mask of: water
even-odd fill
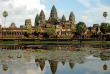
[[[0,44],[0,74],[110,74],[110,44],[95,44],[91,43],[87,44],[79,44],[75,43],[73,44]]]

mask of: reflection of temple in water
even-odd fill
[[[60,62],[52,60],[48,60],[48,61],[50,65],[50,67],[52,74],[55,74],[57,70],[58,64]],[[35,59],[35,60],[37,67],[39,66],[41,70],[42,72],[45,66],[45,60],[41,59]],[[75,64],[73,63],[69,63],[70,68],[73,69]],[[42,64],[42,65],[41,66],[41,64]],[[63,65],[64,65],[64,64],[63,63]]]
[[[7,44],[2,44],[0,45],[0,49],[14,50],[19,49],[23,50],[28,49],[51,49],[64,50],[70,49],[71,50],[75,50],[75,48],[81,48],[79,47],[90,49],[110,49],[110,45],[108,44],[91,44],[87,43],[89,44],[83,44],[85,43],[81,44],[81,47],[80,44],[76,43],[69,43],[67,44],[11,44],[5,45]]]
[[[44,59],[40,59],[39,62],[39,64],[40,66],[42,72],[45,66],[45,60]]]
[[[39,66],[42,72],[45,68],[45,61],[48,60],[50,65],[50,68],[53,74],[55,74],[57,70],[57,65],[58,67],[59,62],[61,62],[63,66],[64,66],[66,62],[69,62],[69,65],[71,69],[73,69],[75,64],[76,63],[77,63],[81,64],[90,60],[86,58],[87,55],[91,55],[91,53],[94,57],[98,57],[102,59],[100,60],[106,61],[110,60],[110,52],[109,50],[105,51],[107,50],[100,50],[100,47],[105,49],[109,47],[108,45],[103,45],[99,44],[99,46],[97,43],[96,47],[94,44],[88,45],[90,44],[85,45],[83,43],[81,48],[78,47],[81,47],[77,44],[59,44],[61,45],[57,44],[42,44],[24,45],[17,44],[15,45],[4,45],[2,46],[1,44],[0,49],[2,49],[0,52],[0,62],[3,66],[3,70],[6,71],[9,69],[7,68],[11,66],[9,65],[20,63],[30,62],[34,59],[35,59],[36,65],[37,66]],[[107,65],[105,65],[103,67],[105,71],[107,69]],[[81,50],[84,49],[84,51]],[[95,48],[97,47],[98,49]]]

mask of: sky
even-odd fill
[[[103,12],[105,12],[105,10],[108,14],[106,21],[106,22],[110,23],[110,0],[0,0],[0,26],[1,24],[3,28],[4,26],[4,22],[5,18],[2,15],[3,11],[7,11],[8,13],[8,15],[6,19],[6,26],[4,27],[9,27],[13,21],[15,23],[17,27],[20,27],[20,25],[24,25],[25,23],[25,19],[31,19],[32,24],[34,27],[35,18],[37,13],[39,14],[41,10],[45,10],[44,11],[46,18],[46,20],[48,20],[52,6],[55,5],[56,9],[57,9],[58,17],[61,18],[63,14],[64,16],[65,14],[67,21],[69,18],[70,12],[73,11],[75,16],[76,24],[81,21],[82,22],[86,22],[84,23],[88,26],[91,26],[92,28],[93,24],[102,24],[100,23],[105,22],[105,18],[103,16]]]

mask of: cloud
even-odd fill
[[[51,7],[50,10],[46,10],[46,7],[44,3],[49,3],[48,6],[51,3],[60,1],[58,0],[0,0],[0,14],[3,14],[1,13],[6,10],[7,12],[8,10],[9,15],[8,15],[6,23],[6,27],[9,27],[12,22],[16,22],[15,23],[18,28],[20,25],[24,25],[25,23],[25,19],[31,19],[32,23],[32,25],[34,25],[35,17],[37,13],[41,13],[40,12],[43,8],[45,15],[47,21],[50,15],[50,13]],[[103,12],[106,11],[108,12],[107,22],[109,22],[110,24],[110,15],[109,17],[110,10],[109,12],[110,8],[109,6],[107,6],[103,5],[100,0],[76,0],[87,8],[86,10],[82,10],[78,9],[78,10],[74,12],[76,12],[75,16],[76,20],[76,24],[80,21],[81,21],[85,22],[87,26],[92,26],[94,24],[100,24],[100,23],[105,21],[104,17],[103,16]],[[62,9],[58,9],[57,11],[58,13],[58,17],[61,18],[63,14],[65,15],[67,20],[68,20],[70,12],[69,14],[68,11],[66,11]],[[1,21],[0,19],[0,23],[3,27],[4,21],[4,17],[1,15],[0,17]]]
[[[58,17],[61,19],[64,14],[66,18],[67,16],[68,18],[67,12],[64,10],[61,9],[57,11]],[[67,17],[66,19],[68,19]]]
[[[37,13],[40,13],[41,10],[44,10],[45,12],[45,5],[41,4],[40,0],[4,0],[6,1],[2,0],[1,2],[0,0],[0,6],[1,4],[0,9],[0,13],[1,15],[3,11],[7,11],[9,15],[8,15],[6,23],[7,28],[12,22],[16,22],[15,23],[17,26],[18,28],[20,25],[24,25],[25,19],[31,19],[32,20],[32,24],[34,24],[34,20]],[[4,24],[3,20],[1,20],[0,25],[1,23],[3,27],[3,22]],[[0,16],[1,19],[5,19],[3,17],[3,16]]]
[[[76,0],[79,2],[83,4],[84,6],[89,7],[91,6],[89,2],[87,1],[89,0]]]
[[[9,67],[7,71],[3,71],[2,66],[1,64],[0,67],[0,74],[45,74],[46,70],[46,69],[45,67],[43,71],[42,72],[39,66],[38,68],[35,64],[35,63],[32,62],[32,63],[25,62],[25,63],[11,64],[7,63],[9,64],[7,64]]]
[[[46,4],[47,3],[58,2],[58,0],[41,0],[41,3]]]
[[[37,70],[27,69],[26,71],[27,73],[25,74],[45,74],[45,70],[41,71],[39,67]]]
[[[109,15],[110,12],[110,7],[107,6],[105,6],[103,4],[101,4],[100,0],[89,0],[89,1],[88,0],[83,0],[81,1],[81,0],[78,0],[79,2],[82,2],[83,5],[85,5],[88,9],[83,11],[77,11],[78,14],[76,18],[78,24],[79,21],[82,21],[85,22],[87,26],[93,26],[93,24],[99,24],[103,22],[105,22],[105,18],[103,17],[103,13],[104,11],[108,12],[108,15]],[[107,16],[107,20],[106,20],[108,23],[110,23],[109,19],[110,20],[110,16]],[[96,5],[95,7],[94,4]],[[82,1],[84,1],[83,3]],[[91,2],[93,2],[93,4]],[[97,6],[97,7],[96,6]]]
[[[76,0],[88,8],[95,7],[102,6],[101,2],[99,1],[101,0]]]

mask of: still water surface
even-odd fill
[[[79,44],[75,43],[73,44],[0,44],[0,74],[110,74],[110,44],[91,44],[93,43],[85,44]]]

